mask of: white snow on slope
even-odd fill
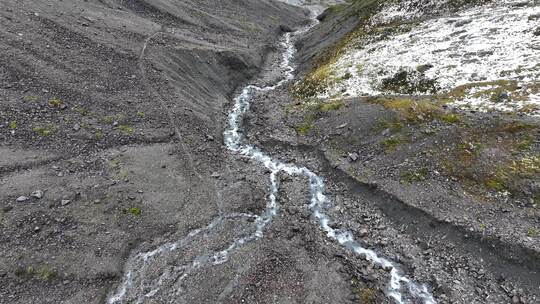
[[[516,111],[527,107],[532,109],[532,114],[540,114],[540,37],[537,33],[540,29],[540,2],[533,5],[514,5],[509,1],[497,1],[493,4],[469,8],[457,13],[434,18],[412,24],[411,31],[398,33],[382,39],[367,39],[358,43],[356,48],[348,50],[333,66],[336,78],[345,78],[332,86],[319,97],[326,98],[331,97],[376,95],[390,93],[381,89],[382,80],[391,77],[401,70],[413,71],[423,64],[433,66],[425,72],[425,77],[436,81],[444,93],[456,87],[473,83],[482,83],[503,80],[515,82],[518,88],[508,92],[508,97],[501,100],[494,100],[488,84],[480,85],[467,91],[464,97],[456,101],[455,105],[462,108],[484,111],[494,110],[505,111]],[[404,16],[411,16],[410,10],[404,11],[402,2],[399,7],[390,5],[374,16],[371,23],[378,26]]]

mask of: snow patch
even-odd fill
[[[540,23],[534,16],[540,15],[540,4],[515,5],[514,1],[496,1],[492,4],[467,8],[457,13],[449,13],[421,21],[412,21],[421,16],[426,8],[436,6],[435,1],[407,1],[396,4],[386,5],[380,12],[373,16],[368,31],[373,34],[360,38],[331,68],[337,81],[318,97],[322,98],[392,94],[382,86],[384,80],[392,78],[401,71],[421,71],[423,77],[435,81],[442,94],[463,85],[490,83],[503,81],[515,83],[514,89],[501,93],[509,95],[501,99],[483,95],[471,90],[456,100],[455,107],[485,111],[515,111],[527,108],[531,109],[528,114],[540,114],[540,37],[537,33]],[[433,92],[415,92],[415,94],[430,94]],[[373,30],[377,28],[388,31]],[[394,24],[400,19],[399,25]]]

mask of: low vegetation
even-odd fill
[[[426,168],[423,168],[419,169],[405,172],[402,176],[402,180],[408,183],[414,183],[418,182],[425,181],[429,173],[427,169]]]
[[[398,121],[410,123],[420,123],[435,120],[451,124],[462,122],[461,116],[457,113],[453,113],[443,108],[443,103],[437,101],[430,98],[421,98],[401,96],[399,97],[389,97],[382,96],[370,99],[372,103],[380,104],[386,108],[396,113]]]
[[[336,100],[326,101],[317,99],[313,99],[300,104],[297,107],[287,108],[288,113],[296,109],[296,113],[301,115],[301,118],[295,128],[299,135],[304,135],[308,134],[313,127],[316,120],[327,113],[340,110],[344,106],[344,102],[340,100]]]
[[[126,134],[132,134],[134,132],[134,128],[130,126],[126,125],[120,125],[116,128],[119,130],[123,133]]]
[[[44,282],[48,282],[54,279],[59,275],[56,269],[51,267],[46,264],[42,264],[44,265],[29,266],[20,270],[16,272],[16,275],[20,277],[24,277],[28,279],[33,279],[38,280]]]
[[[56,125],[55,125],[51,123],[45,125],[35,126],[32,129],[32,130],[39,135],[45,137],[49,136],[55,133],[57,129]]]
[[[381,140],[381,144],[384,148],[386,152],[391,152],[395,150],[400,146],[409,142],[409,139],[403,136],[397,136],[395,137],[391,137],[382,141]]]
[[[126,212],[134,216],[138,217],[142,215],[142,211],[141,208],[137,207],[132,207],[127,209],[126,208]]]
[[[64,101],[56,97],[49,99],[48,102],[49,106],[56,108],[60,108],[64,106]]]

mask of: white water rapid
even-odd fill
[[[294,39],[312,27],[308,26],[295,34],[287,33],[280,39],[281,61],[279,66],[280,78],[274,85],[263,87],[247,85],[234,100],[234,106],[228,117],[229,124],[224,133],[225,144],[229,150],[241,156],[249,158],[270,170],[271,187],[265,210],[259,215],[241,213],[221,214],[205,227],[193,230],[183,238],[163,244],[153,250],[136,254],[130,258],[126,264],[124,277],[121,283],[108,298],[107,304],[134,303],[146,303],[164,292],[172,303],[189,303],[182,298],[182,288],[177,284],[202,267],[222,264],[227,261],[231,252],[244,244],[263,238],[265,228],[278,213],[277,193],[279,188],[278,181],[278,174],[283,172],[290,175],[304,176],[309,179],[311,199],[309,206],[312,212],[313,218],[327,235],[349,250],[361,256],[372,263],[388,270],[391,278],[388,287],[388,296],[398,303],[419,303],[434,304],[435,300],[424,285],[418,285],[405,276],[394,262],[380,256],[372,250],[362,247],[349,231],[333,229],[329,224],[331,220],[326,212],[332,201],[324,194],[325,180],[306,168],[295,164],[284,163],[266,154],[256,147],[247,143],[240,131],[244,114],[248,111],[252,98],[259,93],[271,91],[294,79],[294,68],[291,61],[295,54]],[[220,226],[224,226],[231,220],[253,226],[250,234],[241,236],[233,240],[221,251],[202,252],[183,265],[172,265],[166,261],[179,255],[182,249],[190,245],[196,237],[204,237]]]

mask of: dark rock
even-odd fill
[[[472,19],[469,19],[465,20],[461,20],[457,22],[453,25],[455,25],[455,27],[460,27],[468,24],[472,22]]]
[[[321,21],[325,20],[328,15],[328,10],[325,10],[323,13],[319,14],[316,18],[317,20],[323,22]]]
[[[279,27],[282,32],[286,32],[286,33],[295,31],[290,27],[287,25],[282,25],[284,24],[280,25],[280,27]]]
[[[13,206],[9,205],[7,205],[2,208],[3,212],[7,213],[8,212],[12,210],[13,208]]]
[[[424,73],[430,69],[434,67],[434,65],[430,64],[425,64],[423,65],[417,66],[416,70],[421,73]]]
[[[504,102],[509,100],[510,98],[509,93],[505,91],[504,91],[502,92],[501,92],[497,98],[497,102]]]

